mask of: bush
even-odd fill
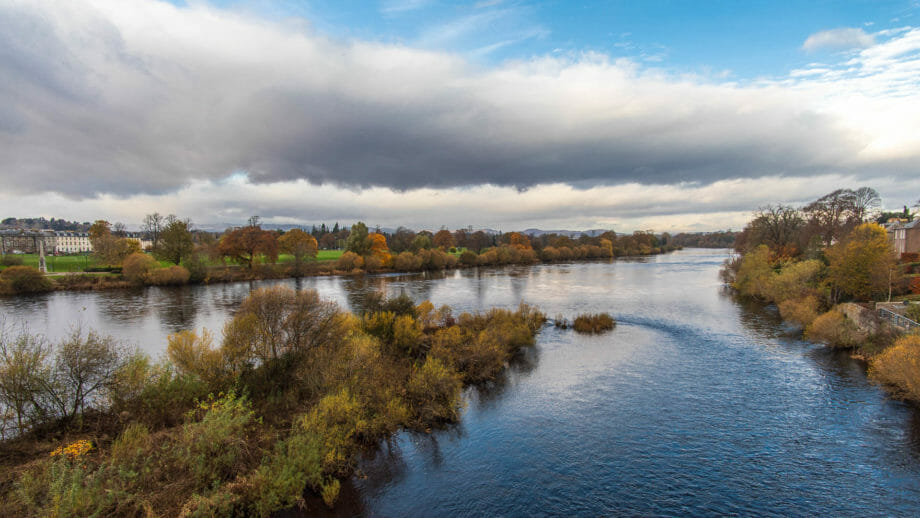
[[[177,446],[179,457],[194,479],[199,487],[209,487],[215,482],[231,479],[236,473],[235,465],[244,454],[247,443],[246,438],[249,427],[255,418],[250,402],[244,397],[238,397],[232,391],[227,394],[209,398],[199,404],[197,408],[190,413],[190,417],[198,416],[197,420],[188,423],[184,426]]]
[[[364,261],[361,256],[353,252],[346,252],[337,260],[337,268],[341,270],[348,271],[355,269],[361,269],[364,265]]]
[[[0,256],[0,266],[19,266],[23,265],[23,259],[18,256],[8,254]]]
[[[413,370],[406,388],[406,398],[418,425],[425,426],[442,422],[453,422],[459,418],[460,397],[462,387],[461,376],[436,358],[428,358],[422,366]]]
[[[784,320],[790,321],[796,323],[804,329],[811,325],[819,315],[819,310],[820,304],[818,300],[815,296],[811,295],[803,298],[792,299],[783,301],[778,304],[780,314]]]
[[[920,402],[920,335],[910,334],[901,337],[889,348],[873,359],[870,365],[869,373],[872,378],[894,389],[897,395]]]
[[[585,314],[577,316],[572,324],[575,331],[580,333],[595,334],[604,332],[613,329],[616,324],[612,316],[606,313],[600,313],[596,314]]]
[[[405,251],[396,256],[393,261],[395,270],[408,272],[420,270],[422,265],[422,259],[411,252]]]
[[[805,335],[808,339],[818,341],[836,347],[856,347],[865,341],[866,335],[859,330],[854,323],[838,310],[834,309],[819,316],[806,329]]]
[[[158,286],[177,285],[182,285],[187,284],[191,276],[189,270],[181,266],[175,265],[166,268],[156,269],[149,272],[146,276],[147,283]]]
[[[464,250],[459,257],[459,263],[465,266],[472,266],[476,265],[478,257],[477,254],[469,250]]]
[[[144,284],[148,273],[157,267],[157,262],[153,257],[147,254],[138,252],[130,255],[123,261],[122,274],[125,279],[133,284]]]
[[[905,312],[905,316],[910,319],[916,322],[920,322],[920,304],[910,304],[907,308]]]
[[[19,294],[44,292],[51,291],[53,287],[52,283],[48,280],[44,274],[37,269],[27,266],[11,266],[0,272],[0,284],[12,293]]]

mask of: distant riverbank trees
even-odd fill
[[[323,225],[308,232],[302,229],[264,230],[256,216],[246,226],[227,229],[221,236],[193,229],[191,222],[172,215],[164,216],[154,213],[145,218],[146,237],[151,244],[146,254],[139,249],[135,240],[131,246],[123,246],[128,240],[115,237],[106,221],[98,221],[94,227],[94,237],[107,252],[99,255],[91,267],[108,275],[72,275],[52,277],[49,285],[54,289],[98,289],[145,285],[174,285],[186,282],[207,283],[311,275],[374,273],[382,271],[413,272],[480,266],[526,265],[542,262],[607,259],[621,256],[658,254],[678,248],[666,233],[636,232],[630,235],[618,235],[611,231],[593,236],[583,234],[577,237],[553,234],[529,235],[517,232],[495,233],[465,229],[415,232],[401,227],[391,234],[379,229],[372,233],[364,222],[357,222],[349,228],[340,228],[338,223],[330,230]],[[338,250],[323,250],[323,243],[331,244],[331,234],[342,248]],[[12,289],[0,283],[0,292],[13,293]]]

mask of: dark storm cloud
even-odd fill
[[[486,70],[476,69],[458,57],[379,44],[331,42],[313,34],[203,7],[182,10],[160,2],[91,2],[15,3],[0,5],[0,178],[8,188],[22,192],[56,191],[70,197],[170,192],[194,180],[219,179],[243,170],[255,183],[298,179],[347,186],[405,189],[490,184],[523,188],[554,181],[586,186],[631,182],[667,184],[689,181],[709,183],[720,179],[852,171],[870,138],[809,107],[809,96],[773,85],[742,87],[671,78],[636,69],[633,64],[590,55],[574,61],[539,59]],[[893,170],[917,164],[912,156]],[[870,168],[888,167],[878,159]]]

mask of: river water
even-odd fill
[[[74,325],[102,330],[156,355],[162,353],[168,333],[204,326],[216,331],[253,287],[279,283],[314,289],[350,308],[368,291],[404,292],[416,299],[451,305],[457,311],[532,303],[551,316],[606,311],[619,321],[613,333],[591,337],[546,326],[533,350],[516,360],[500,383],[468,391],[461,423],[432,433],[401,433],[361,462],[359,473],[345,487],[336,514],[380,516],[617,515],[917,516],[920,512],[920,415],[912,406],[886,398],[882,390],[867,381],[864,365],[842,353],[798,339],[798,332],[783,325],[774,309],[738,302],[722,289],[716,275],[727,252],[719,250],[688,250],[643,259],[457,271],[441,275],[391,275],[349,278],[324,278],[130,291],[54,293],[40,296],[0,299],[0,314],[9,322],[28,321],[30,329],[56,339]]]

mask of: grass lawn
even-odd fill
[[[77,255],[72,255],[56,256],[46,255],[46,263],[49,272],[82,272],[87,266],[92,266],[96,263],[91,256]],[[39,259],[38,254],[22,254],[14,256],[21,258],[25,266],[31,266],[38,269]]]
[[[316,261],[322,261],[337,260],[345,252],[342,250],[319,250],[317,254]],[[278,263],[288,263],[293,262],[294,259],[292,255],[288,254],[281,254],[278,259]]]
[[[70,255],[56,256],[46,255],[46,262],[50,273],[67,272],[82,272],[86,268],[96,265],[95,259],[90,255]],[[319,250],[315,261],[333,261],[338,259],[345,252],[341,250]],[[39,260],[38,254],[18,254],[14,257],[22,258],[24,266],[29,266],[37,268]],[[286,254],[279,255],[278,263],[288,263],[293,262],[293,256]],[[159,267],[168,267],[174,264],[169,261],[158,261]],[[216,266],[225,264],[226,263],[207,261],[208,266]],[[0,266],[0,271],[5,267]]]

